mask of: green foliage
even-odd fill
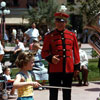
[[[81,1],[81,5],[83,6],[80,8],[80,13],[83,15],[84,14],[86,18],[86,23],[85,24],[88,24],[88,23],[90,24],[89,22],[92,20],[93,20],[92,18],[99,12],[100,9],[100,3],[99,0],[88,0],[87,2]],[[95,20],[95,19],[94,19]]]
[[[58,5],[53,1],[55,0],[48,0],[48,2],[42,1],[40,0],[37,4],[38,7],[36,8],[32,8],[28,10],[29,15],[28,18],[30,23],[34,22],[38,24],[40,25],[38,26],[44,25],[48,25],[48,27],[51,27],[55,25],[53,24],[54,18],[54,14],[57,10],[58,9]]]
[[[88,70],[89,68],[88,80],[91,81],[96,81],[100,80],[100,72],[98,68],[98,58],[94,59],[89,59]],[[11,73],[12,78],[15,78],[16,73],[20,70],[17,68],[12,68]],[[44,60],[42,61],[46,66],[47,67],[48,67],[48,63]]]
[[[47,30],[48,28],[52,30],[53,29],[55,24],[54,23],[54,15],[59,9],[61,5],[54,0],[48,0],[48,2],[47,2],[40,0],[37,4],[37,8],[34,8],[30,7],[32,8],[28,10],[28,14],[30,15],[27,16],[30,24],[33,22],[35,22],[37,25],[41,35],[42,32],[43,33],[47,32]],[[66,26],[69,27],[71,27],[70,20],[68,19]]]
[[[89,59],[89,65],[92,61],[94,63],[99,61],[99,59],[97,58],[93,59]]]
[[[96,51],[94,49],[92,52],[92,57],[97,57],[98,55]]]
[[[76,9],[72,6],[70,6],[70,11],[74,11]]]
[[[89,59],[89,63],[88,67],[89,71],[88,78],[89,81],[96,81],[100,80],[100,74],[98,66],[98,59],[91,59],[90,61]]]
[[[11,71],[11,78],[14,79],[15,79],[16,75],[19,71],[19,69],[17,68],[12,68]]]

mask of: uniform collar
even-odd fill
[[[57,32],[61,33],[65,31],[65,29],[61,31],[60,32],[57,28],[56,30]]]

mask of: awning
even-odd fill
[[[24,24],[28,24],[28,20],[27,19],[19,18],[5,18],[5,23],[9,25],[9,24],[12,25],[19,25],[22,24],[20,25]],[[0,25],[1,23],[1,17],[0,19]]]

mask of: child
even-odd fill
[[[33,47],[29,49],[32,51],[30,52],[33,52],[35,56],[34,57],[34,63],[35,63],[33,68],[33,72],[35,77],[35,79],[38,83],[40,81],[42,85],[46,85],[45,84],[48,79],[48,72],[47,67],[46,69],[44,65],[41,61],[42,59],[41,55],[41,51],[42,47],[41,49],[39,41],[34,40],[33,44],[31,45],[30,43],[30,48],[31,46]],[[39,90],[41,90],[45,88],[39,87]]]
[[[78,42],[79,47],[80,61],[80,69],[82,72],[82,79],[84,83],[84,84],[82,85],[87,86],[89,85],[88,80],[88,57],[85,51],[81,49],[81,42]]]
[[[42,86],[37,82],[33,82],[32,79],[31,75],[29,71],[30,69],[31,71],[34,64],[33,54],[30,52],[21,52],[18,56],[15,63],[18,68],[19,66],[20,70],[16,76],[16,78],[13,85],[15,85],[13,86],[17,89],[18,93],[18,97],[17,100],[34,100],[33,97],[33,87],[37,87],[35,88]]]
[[[79,85],[88,86],[89,85],[88,80],[88,57],[85,51],[81,49],[81,42],[79,40],[78,44],[79,48],[80,62],[80,70],[82,73],[82,79],[81,81],[79,74],[77,77],[78,77]],[[85,83],[82,84],[82,81]]]
[[[11,79],[10,73],[11,74],[10,68],[6,66],[3,70],[3,76],[5,76],[7,80],[7,88],[10,89],[11,89],[11,90],[10,94],[13,95],[14,95],[15,88],[14,90],[13,85],[14,79]]]

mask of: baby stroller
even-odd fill
[[[1,100],[8,100],[7,85],[6,82],[7,82],[6,77],[2,75],[0,75],[0,96]]]

